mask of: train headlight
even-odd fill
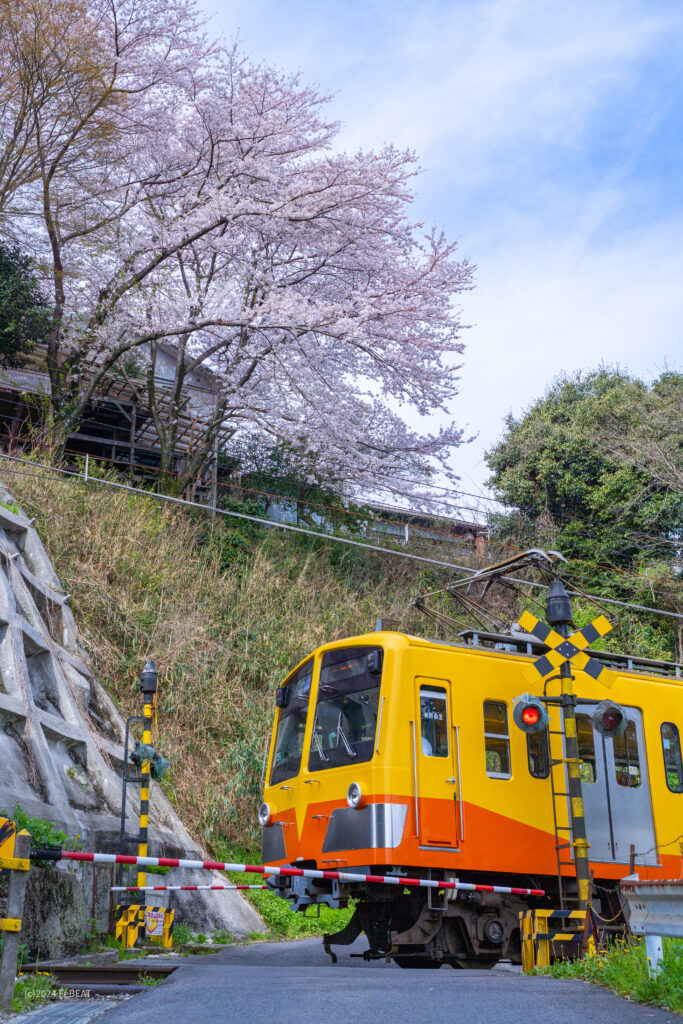
[[[347,802],[349,807],[354,809],[362,806],[363,800],[363,792],[360,784],[356,782],[352,782],[349,786],[347,792]]]
[[[264,802],[260,806],[258,812],[258,817],[259,823],[262,827],[266,827],[270,823],[271,811],[269,805]]]

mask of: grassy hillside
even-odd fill
[[[157,748],[172,760],[163,786],[192,834],[213,855],[222,859],[237,848],[254,852],[258,838],[256,814],[259,801],[264,750],[273,719],[275,687],[296,664],[320,643],[373,630],[377,614],[397,619],[404,630],[438,636],[435,624],[410,607],[414,596],[444,586],[449,570],[282,531],[239,520],[186,510],[149,498],[62,478],[36,467],[3,466],[3,479],[25,511],[32,516],[72,605],[84,644],[101,679],[124,716],[140,711],[138,677],[147,657],[155,658],[160,676]],[[619,627],[599,647],[661,657],[639,617],[623,617]],[[464,564],[467,552],[445,539],[435,557]],[[577,626],[595,616],[595,607],[575,601]],[[524,605],[512,597],[507,613],[512,622]]]
[[[368,553],[204,513],[189,513],[153,500],[63,479],[42,470],[25,467],[3,470],[3,478],[24,510],[36,519],[36,526],[71,601],[83,642],[101,679],[125,716],[139,710],[138,676],[147,658],[154,657],[160,674],[157,747],[171,759],[171,768],[163,784],[191,833],[216,856],[237,845],[251,847],[257,838],[256,821],[264,748],[272,721],[275,686],[292,667],[321,642],[371,630],[379,613],[400,619],[403,627],[423,632],[427,625],[420,613],[410,611],[411,598],[446,579],[407,560]]]

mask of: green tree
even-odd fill
[[[501,542],[556,547],[569,559],[577,586],[623,600],[682,612],[681,547],[683,536],[683,375],[666,372],[649,384],[616,368],[602,367],[593,372],[559,377],[542,397],[518,419],[507,416],[503,437],[485,456],[492,473],[489,483],[511,511],[493,521],[495,534]],[[634,641],[646,654],[683,654],[683,624],[658,619]]]
[[[50,328],[50,314],[36,279],[30,258],[22,253],[16,245],[0,244],[0,364],[11,367],[20,365],[36,342],[45,340]]]

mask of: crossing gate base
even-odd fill
[[[175,911],[164,907],[132,904],[130,905],[117,905],[115,909],[115,938],[123,943],[125,948],[129,949],[133,948],[145,938],[161,938],[161,945],[165,948],[170,948],[172,944],[174,917]]]
[[[547,966],[557,959],[576,959],[581,956],[584,943],[586,912],[565,910],[538,909],[520,912],[520,924],[522,951],[522,964],[524,973],[531,973],[536,967]]]

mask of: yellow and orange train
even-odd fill
[[[528,635],[462,634],[457,643],[434,642],[395,632],[383,631],[322,645],[287,677],[277,692],[277,712],[266,767],[264,801],[260,809],[264,863],[383,874],[542,888],[549,907],[575,895],[560,707],[551,705],[549,729],[528,736],[512,723],[513,699],[530,688],[523,672],[544,647]],[[606,695],[602,687],[583,672],[576,672],[577,720],[586,823],[594,881],[594,906],[607,918],[618,912],[618,880],[634,868],[645,878],[679,877],[683,826],[683,770],[680,733],[683,728],[683,681],[678,665],[596,653],[617,675],[609,697],[625,708],[629,724],[621,736],[604,736],[594,724],[594,708]],[[369,941],[368,957],[391,956],[403,967],[487,967],[503,956],[520,961],[519,912],[530,904],[513,895],[419,889],[280,876],[268,883],[298,911],[318,902],[337,908],[354,896],[357,911],[347,927],[330,941],[347,944],[364,931]]]

